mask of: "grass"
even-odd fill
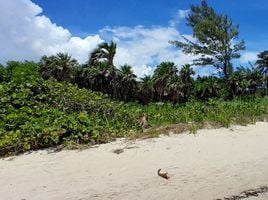
[[[152,104],[148,106],[140,106],[140,110],[148,115],[148,119],[150,126],[152,127],[142,133],[134,135],[133,139],[139,136],[143,138],[146,137],[156,136],[160,134],[177,133],[188,132],[195,134],[199,128],[211,128],[228,127],[232,125],[242,125],[253,124],[257,121],[267,121],[268,117],[268,98],[253,98],[251,99],[239,99],[231,101],[222,101],[218,100],[216,101],[212,100],[208,102],[190,102],[183,105],[163,104]]]

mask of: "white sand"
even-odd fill
[[[64,151],[56,153],[49,153],[42,151],[16,157],[12,160],[8,159],[0,160],[0,200],[78,200],[105,199],[128,200],[158,199],[201,200],[221,198],[231,195],[238,194],[244,190],[268,185],[268,123],[261,122],[254,125],[250,125],[246,127],[236,126],[230,129],[200,130],[197,135],[182,134],[131,142],[118,141],[82,151]],[[169,173],[171,177],[168,181],[159,177],[156,172],[160,168]],[[116,155],[112,150],[128,147],[123,153]],[[268,200],[268,195],[260,197]],[[249,199],[258,199],[254,197]]]

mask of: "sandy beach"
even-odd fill
[[[268,122],[260,122],[255,125],[241,126],[236,126],[228,128],[199,130],[196,135],[186,133],[177,135],[163,136],[146,140],[128,141],[121,139],[115,142],[101,145],[88,149],[79,151],[75,150],[52,153],[41,151],[0,160],[0,200],[93,200],[114,199],[118,200],[155,199],[204,200],[222,199],[229,196],[239,194],[246,190],[268,186]],[[167,181],[156,174],[159,167],[171,177]],[[257,197],[250,197],[246,199],[268,199],[268,194],[264,193]]]

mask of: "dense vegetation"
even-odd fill
[[[219,75],[193,78],[195,74],[191,63],[178,67],[172,62],[163,62],[157,65],[152,76],[137,78],[129,65],[116,67],[113,62],[117,47],[114,42],[101,44],[90,54],[88,62],[82,65],[65,53],[61,53],[51,56],[43,56],[39,62],[20,62],[12,61],[0,66],[0,156],[5,156],[43,148],[54,147],[60,145],[74,147],[80,144],[91,144],[107,142],[117,137],[128,136],[133,137],[149,135],[158,131],[157,127],[172,124],[180,124],[182,131],[189,130],[193,132],[209,123],[218,126],[228,126],[232,123],[244,124],[267,118],[268,112],[268,99],[263,97],[268,94],[268,52],[264,51],[259,54],[256,65],[241,66],[233,70],[231,62],[232,58],[239,57],[238,50],[242,49],[243,42],[239,43],[241,48],[228,46],[231,40],[238,35],[236,26],[229,29],[217,29],[218,25],[222,27],[218,21],[227,26],[231,21],[225,16],[218,15],[202,0],[202,6],[193,6],[189,18],[198,33],[199,40],[206,46],[205,33],[211,38],[217,38],[216,44],[221,42],[221,37],[230,38],[221,46],[213,46],[214,50],[201,51],[196,55],[203,54],[211,55],[211,51],[227,48],[230,52],[230,58],[222,54],[212,63],[201,59],[202,64],[218,66],[221,70]],[[192,44],[172,42],[181,48],[189,48],[193,51],[197,46],[186,46]],[[202,20],[196,19],[197,14],[202,16],[202,9],[206,10],[203,14],[213,16]],[[147,126],[139,119],[145,115],[151,128],[144,131]],[[209,33],[205,31],[204,26],[213,31]],[[205,48],[199,45],[199,49]],[[205,59],[205,55],[200,57]]]

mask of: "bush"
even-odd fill
[[[62,144],[73,143],[77,144],[98,143],[106,142],[116,137],[123,136],[127,131],[132,129],[137,130],[140,128],[135,117],[128,113],[123,103],[112,101],[103,94],[84,89],[80,89],[73,85],[65,83],[60,83],[50,80],[30,83],[20,84],[12,82],[5,84],[0,84],[0,143],[0,156],[43,148],[52,147]]]

